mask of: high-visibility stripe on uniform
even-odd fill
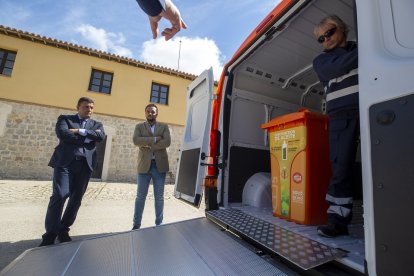
[[[350,95],[359,92],[359,86],[357,85],[353,85],[355,86],[346,87],[346,88],[335,91],[328,94],[327,93],[326,100],[328,102],[334,100],[338,98]]]
[[[331,196],[333,195],[326,194],[326,200],[335,204],[338,205],[352,204],[353,202],[353,198],[351,197],[344,197],[340,198]]]
[[[328,86],[331,86],[332,83],[337,83],[342,81],[347,78],[358,74],[358,68],[354,68],[356,69],[353,69],[348,73],[336,78],[331,79],[328,84]]]
[[[350,208],[342,207],[344,206],[330,205],[327,211],[328,214],[336,214],[342,217],[348,217],[350,215],[351,211],[351,209]]]

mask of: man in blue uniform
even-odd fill
[[[325,18],[315,27],[314,33],[318,41],[324,47],[324,52],[315,58],[313,62],[314,69],[325,88],[327,112],[330,120],[329,131],[330,160],[333,174],[327,192],[326,199],[329,205],[328,211],[328,225],[318,226],[318,234],[327,237],[335,237],[341,235],[348,235],[348,225],[352,217],[353,170],[360,130],[359,125],[358,60],[358,50],[355,42],[347,41],[348,27],[338,16],[333,15]]]
[[[138,3],[142,10],[148,15],[151,29],[154,40],[158,35],[158,23],[161,19],[163,17],[171,22],[171,28],[165,28],[160,35],[164,36],[166,41],[170,39],[178,32],[183,28],[186,29],[187,27],[180,15],[180,12],[172,2],[171,0],[137,0]]]

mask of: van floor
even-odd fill
[[[363,215],[362,201],[354,201],[353,215],[353,219],[349,227],[350,236],[341,236],[334,238],[326,238],[322,237],[317,234],[317,226],[310,226],[302,225],[273,216],[271,208],[263,208],[247,206],[232,203],[230,207],[258,219],[287,230],[306,238],[328,246],[335,249],[339,249],[341,252],[345,252],[344,256],[337,258],[332,258],[336,261],[345,265],[353,269],[363,273],[364,269],[365,247],[364,242]],[[254,236],[248,236],[247,238],[251,239],[260,243]]]

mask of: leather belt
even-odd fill
[[[77,161],[86,159],[86,157],[82,156],[75,156],[75,160],[77,160]]]

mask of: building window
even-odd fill
[[[111,89],[113,78],[113,73],[110,73],[93,69],[92,69],[89,87],[89,90],[106,94],[110,94],[111,93]]]
[[[0,74],[8,76],[11,76],[15,60],[17,52],[10,51],[3,49],[0,48]]]
[[[152,83],[151,93],[150,102],[163,104],[167,105],[168,103],[169,86],[156,83]]]

